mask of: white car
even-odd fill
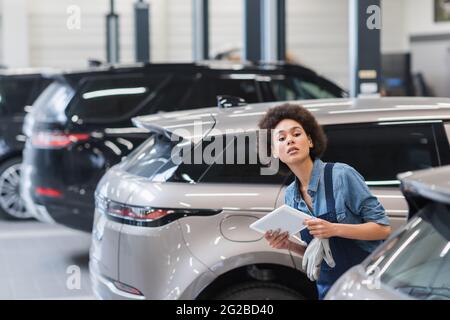
[[[257,144],[249,137],[246,143],[237,143],[237,151],[233,147],[243,136],[258,132],[257,123],[266,110],[281,103],[268,103],[229,108],[210,108],[181,112],[143,116],[135,119],[135,123],[156,133],[122,162],[109,170],[98,184],[96,192],[96,208],[90,259],[90,268],[94,292],[101,299],[283,299],[316,298],[316,285],[308,280],[301,268],[301,257],[286,251],[271,248],[261,233],[251,230],[248,225],[284,203],[284,191],[293,179],[291,172],[282,166],[275,175],[261,175],[262,164],[245,162],[221,163],[175,164],[170,154],[175,145],[191,146],[191,154],[202,148],[206,151],[216,139],[225,136],[227,142],[216,153],[216,160],[225,155],[243,156],[247,159],[258,150]],[[396,176],[399,172],[450,164],[450,148],[447,133],[450,117],[450,99],[398,98],[381,98],[377,99],[346,99],[298,101],[314,114],[327,133],[329,144],[323,160],[347,163],[361,172],[370,188],[384,206],[394,230],[405,223],[408,212],[407,204],[400,190]],[[183,136],[180,142],[167,138],[175,132]],[[202,124],[200,131],[196,131],[195,122]]]

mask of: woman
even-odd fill
[[[323,259],[328,243],[335,263],[330,263],[329,256],[326,260],[331,267],[324,261],[320,265],[320,274],[317,280],[318,296],[322,300],[333,283],[349,268],[359,263],[385,239],[389,236],[391,229],[384,209],[375,196],[372,195],[363,178],[354,168],[342,163],[324,163],[320,159],[326,148],[326,137],[321,127],[311,113],[300,105],[285,104],[269,110],[259,123],[259,128],[268,130],[271,154],[286,164],[295,175],[295,181],[286,189],[285,203],[314,217],[305,221],[307,228],[301,232],[302,240],[309,244],[307,248],[290,240],[287,233],[268,231],[264,236],[271,246],[278,249],[287,249],[309,258]],[[308,269],[308,276],[312,277]]]

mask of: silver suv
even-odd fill
[[[335,284],[330,290],[326,299],[415,299],[438,300],[450,300],[450,166],[444,167],[403,174],[399,176],[402,181],[402,189],[410,205],[410,220],[405,226],[401,228],[362,263],[347,271]]]
[[[96,188],[96,209],[90,256],[90,268],[94,292],[101,299],[283,299],[316,298],[315,284],[309,281],[301,269],[301,257],[287,251],[272,249],[260,234],[248,228],[251,223],[284,203],[284,190],[294,177],[281,163],[275,174],[267,175],[265,170],[271,168],[258,146],[263,146],[253,136],[258,135],[257,122],[267,109],[281,103],[267,103],[227,109],[211,108],[134,118],[134,123],[151,131],[151,137],[123,161],[108,171]],[[401,172],[450,164],[450,99],[396,98],[371,98],[298,101],[312,112],[323,126],[328,135],[329,145],[323,160],[348,163],[362,173],[374,194],[378,197],[386,209],[394,229],[404,224],[408,213],[407,204],[398,187],[397,173]],[[179,147],[194,163],[174,161],[173,151]],[[213,159],[206,160],[198,150],[209,151]],[[251,159],[256,151],[257,161],[238,161]],[[218,159],[233,160],[231,165]],[[196,154],[200,154],[200,161],[195,161]]]

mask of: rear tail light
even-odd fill
[[[41,196],[54,197],[54,198],[61,197],[63,193],[56,189],[50,188],[41,187],[37,187],[35,191],[36,194]]]
[[[124,205],[110,202],[109,204],[107,213],[111,215],[119,217],[146,221],[150,220],[154,220],[162,218],[165,216],[175,213],[175,210],[161,209],[155,209],[151,208],[139,207]]]
[[[118,221],[127,224],[142,226],[155,227],[169,223],[177,219],[188,216],[203,216],[214,215],[220,212],[222,210],[198,209],[176,209],[160,208],[137,206],[119,203],[96,195],[96,208],[102,213],[106,215],[109,219]]]
[[[83,141],[89,139],[90,134],[86,133],[69,133],[69,134],[58,132],[38,132],[32,136],[32,144],[37,147],[46,148],[61,148],[69,146],[78,142]]]

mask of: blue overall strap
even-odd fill
[[[331,251],[336,264],[334,268],[330,268],[325,261],[322,262],[320,275],[317,284],[319,299],[323,299],[328,291],[338,278],[353,266],[362,262],[366,258],[369,253],[360,248],[356,243],[355,240],[338,237],[330,237],[329,242]],[[327,209],[330,214],[321,216],[330,222],[337,223],[335,204],[335,200],[333,192],[332,171],[334,163],[327,163],[325,169],[325,188],[327,204]]]
[[[326,196],[327,212],[318,217],[331,222],[336,222],[335,205],[335,200],[333,191],[332,170],[335,163],[325,163],[324,174],[325,192]],[[301,239],[309,244],[313,237],[310,233],[308,229],[304,228],[300,233]]]
[[[333,189],[333,185],[332,172],[334,165],[334,163],[326,163],[324,171],[325,189],[327,208],[327,213],[330,213],[335,211],[335,201]]]

